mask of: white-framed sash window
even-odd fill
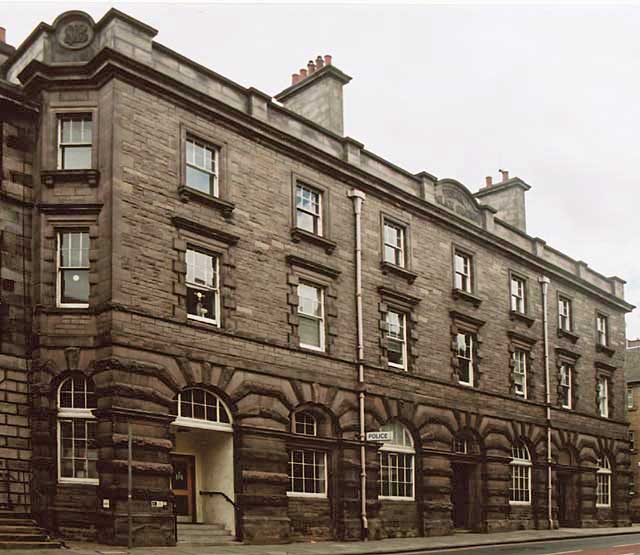
[[[511,310],[520,314],[524,314],[526,310],[525,287],[525,282],[523,279],[516,276],[511,276]]]
[[[528,353],[521,349],[517,349],[512,352],[513,364],[513,372],[515,394],[526,399],[527,397],[527,389]]]
[[[390,431],[394,434],[392,441],[384,443],[379,451],[380,472],[379,477],[379,495],[380,499],[414,500],[415,496],[415,450],[412,436],[405,426],[396,420],[381,427],[380,431]]]
[[[404,267],[406,258],[405,253],[405,247],[406,241],[404,228],[388,221],[384,221],[384,228],[383,232],[384,240],[384,253],[383,257],[384,261],[393,264],[397,266]]]
[[[90,169],[92,165],[92,146],[93,124],[91,114],[79,114],[66,114],[58,116],[58,169],[63,170]]]
[[[573,378],[574,368],[568,364],[564,363],[560,366],[560,384],[561,404],[563,408],[572,409],[573,385]]]
[[[298,296],[299,302],[298,307],[299,327],[298,332],[301,347],[321,351],[325,350],[324,298],[324,290],[322,287],[305,282],[301,282],[298,286]]]
[[[459,383],[468,386],[473,386],[474,382],[474,335],[467,333],[458,333],[456,337],[457,347],[458,375]]]
[[[89,248],[90,240],[88,230],[62,230],[57,232],[57,254],[56,258],[57,272],[57,306],[68,308],[87,308],[89,304],[90,287],[89,280],[90,265],[89,256]]]
[[[214,197],[219,196],[218,183],[219,173],[218,169],[219,163],[219,153],[218,149],[188,135],[185,145],[185,174],[186,186],[193,189]]]
[[[322,213],[322,194],[321,192],[302,183],[296,183],[296,204],[295,217],[296,221],[295,226],[315,235],[323,236]]]
[[[611,481],[612,473],[609,459],[604,455],[598,462],[598,468],[596,472],[596,507],[601,508],[609,508],[611,505]]]
[[[528,448],[522,443],[518,443],[512,446],[512,459],[510,464],[511,472],[510,499],[510,504],[530,505],[531,501],[531,471],[532,467],[531,458]]]
[[[219,274],[219,257],[196,250],[189,247],[186,252],[186,264],[187,268],[186,279],[187,296],[186,301],[188,318],[220,326],[220,297]]]
[[[454,288],[470,293],[473,291],[472,261],[470,256],[459,251],[454,251],[454,268],[455,272],[454,277]]]
[[[389,366],[406,370],[407,368],[407,349],[406,314],[395,310],[390,309],[386,314],[387,332],[386,336],[387,350],[387,357]]]

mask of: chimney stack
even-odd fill
[[[349,82],[351,78],[332,65],[332,55],[324,55],[309,60],[307,65],[291,76],[291,86],[274,97],[290,110],[341,136],[343,135],[343,86]]]
[[[6,45],[6,30],[4,27],[0,27],[0,43],[5,43]]]
[[[501,172],[502,178],[502,182],[508,181],[509,179],[509,171],[507,170],[499,169],[500,174]]]
[[[493,179],[492,176],[487,176],[486,175],[485,180],[486,187],[490,187],[493,183]]]
[[[488,205],[496,210],[495,217],[526,233],[526,216],[525,193],[531,188],[528,184],[518,177],[510,178],[508,170],[500,169],[501,177],[501,181],[494,183],[492,176],[485,177],[485,186],[473,195],[482,204]]]

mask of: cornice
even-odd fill
[[[205,236],[229,245],[236,245],[240,238],[236,235],[204,225],[180,216],[173,216],[171,220],[174,226],[179,229],[190,231],[199,235]]]
[[[43,89],[98,88],[111,79],[118,78],[134,86],[148,90],[186,106],[189,110],[204,113],[218,124],[225,126],[244,136],[249,136],[260,143],[292,157],[298,161],[312,165],[341,181],[348,187],[356,187],[381,198],[401,202],[405,208],[436,221],[441,225],[473,236],[538,271],[557,278],[621,311],[628,312],[635,307],[629,303],[514,244],[471,223],[449,211],[401,189],[391,183],[283,131],[228,105],[144,64],[130,58],[106,46],[89,63],[60,66],[47,66],[36,60],[27,65],[18,77],[23,82],[27,96],[36,95]],[[269,102],[270,109],[289,111]],[[306,118],[297,118],[306,122]],[[417,180],[417,176],[408,173]]]

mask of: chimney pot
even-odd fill
[[[321,55],[317,56],[315,63],[316,63],[316,67],[318,70],[322,68],[324,65],[324,61]]]
[[[493,182],[493,180],[492,176],[486,176],[485,179],[486,187],[488,187],[492,186]]]
[[[310,60],[307,65],[307,67],[309,75],[312,75],[314,72],[315,74],[315,65],[313,60]]]
[[[307,69],[305,68],[301,68],[300,71],[300,76],[301,80],[307,77]]]
[[[332,56],[330,55],[325,55],[324,57],[324,61],[325,65],[331,65],[332,61]]]
[[[0,27],[0,43],[6,43],[6,30],[4,27]]]
[[[292,79],[292,85],[293,85],[297,84],[300,80],[300,75],[296,73],[295,73],[291,75]]]
[[[507,170],[500,169],[499,172],[501,173],[503,182],[508,180],[509,178],[509,171]]]

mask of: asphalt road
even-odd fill
[[[535,543],[455,548],[444,550],[411,552],[412,555],[525,555],[640,555],[640,534],[631,534],[615,536],[605,536],[590,538],[579,538],[567,540],[548,541]]]

